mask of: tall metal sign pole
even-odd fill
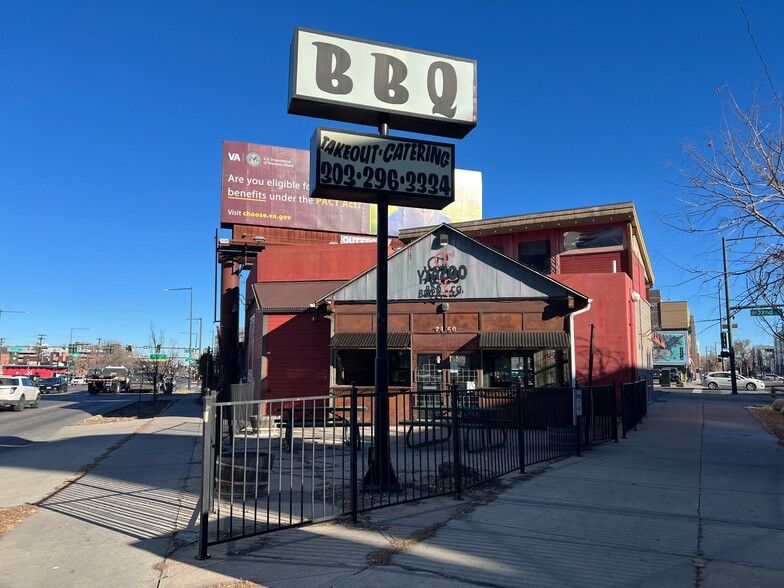
[[[377,126],[378,136],[318,127],[311,141],[310,197],[377,203],[376,333],[374,437],[373,459],[364,478],[365,488],[393,491],[400,488],[390,458],[389,431],[390,427],[388,373],[388,205],[411,206],[440,210],[454,201],[454,146],[442,143],[389,137],[389,128],[461,139],[476,126],[476,61],[430,53],[305,29],[297,27],[292,44],[288,113]]]
[[[738,394],[734,346],[733,345],[732,318],[730,304],[730,297],[728,277],[728,267],[726,247],[726,238],[722,237],[723,260],[724,268],[725,296],[727,328],[727,336],[729,356],[729,360],[731,379],[732,394]]]

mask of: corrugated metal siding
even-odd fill
[[[518,349],[562,349],[570,347],[569,337],[567,333],[563,332],[524,332],[499,332],[481,333],[479,337],[479,347],[482,349],[497,349],[501,350]]]
[[[339,333],[333,336],[330,342],[330,347],[334,349],[374,349],[376,346],[376,333]],[[411,346],[411,333],[387,333],[388,348],[393,349],[409,349]]]
[[[321,319],[314,322],[311,315],[267,315],[267,325],[266,344],[268,373],[264,388],[264,398],[280,398],[294,396],[310,396],[327,394],[329,386],[329,321]]]
[[[617,272],[626,272],[627,270],[622,263],[623,259],[622,251],[614,251],[605,253],[574,255],[560,255],[560,269],[559,273],[565,274],[584,273],[612,273],[612,262],[616,261],[616,268]]]
[[[257,283],[252,286],[259,307],[265,310],[304,310],[317,301],[324,295],[337,288],[345,282],[341,280],[332,280],[328,281],[312,281]]]

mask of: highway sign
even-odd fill
[[[153,353],[151,354],[150,355],[150,360],[153,361],[163,361],[167,359],[167,355],[165,354],[159,354]]]
[[[757,308],[751,309],[751,316],[781,316],[784,314],[784,310],[776,308],[766,307],[762,308]]]

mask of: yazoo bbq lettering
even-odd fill
[[[430,258],[426,266],[417,272],[420,285],[426,286],[418,291],[418,298],[453,298],[462,294],[463,289],[459,282],[467,278],[467,267],[463,265],[458,266],[449,264],[449,258],[455,256],[455,252],[441,252]]]
[[[317,49],[316,70],[316,84],[321,91],[336,95],[346,95],[352,93],[354,82],[350,76],[351,56],[344,48],[327,42],[313,42]],[[388,104],[401,105],[409,101],[409,90],[403,85],[408,75],[408,68],[403,61],[393,56],[382,53],[375,52],[371,54],[375,60],[373,87],[375,97],[380,101]],[[432,107],[432,113],[442,115],[448,118],[454,117],[456,110],[455,104],[458,88],[457,73],[452,65],[442,60],[431,63],[427,73],[427,88]],[[439,92],[438,81],[441,88]]]
[[[387,163],[398,161],[412,161],[432,163],[444,168],[448,167],[451,162],[451,152],[436,145],[416,143],[411,143],[400,141],[387,143],[383,148],[378,144],[362,146],[346,144],[324,135],[321,140],[320,149],[331,156],[355,162],[360,162],[368,164],[376,164],[380,154],[380,161]]]

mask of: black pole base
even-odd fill
[[[384,459],[379,459],[379,464],[374,456],[371,461],[370,466],[363,479],[363,485],[362,487],[364,491],[397,492],[402,490],[388,456]]]

